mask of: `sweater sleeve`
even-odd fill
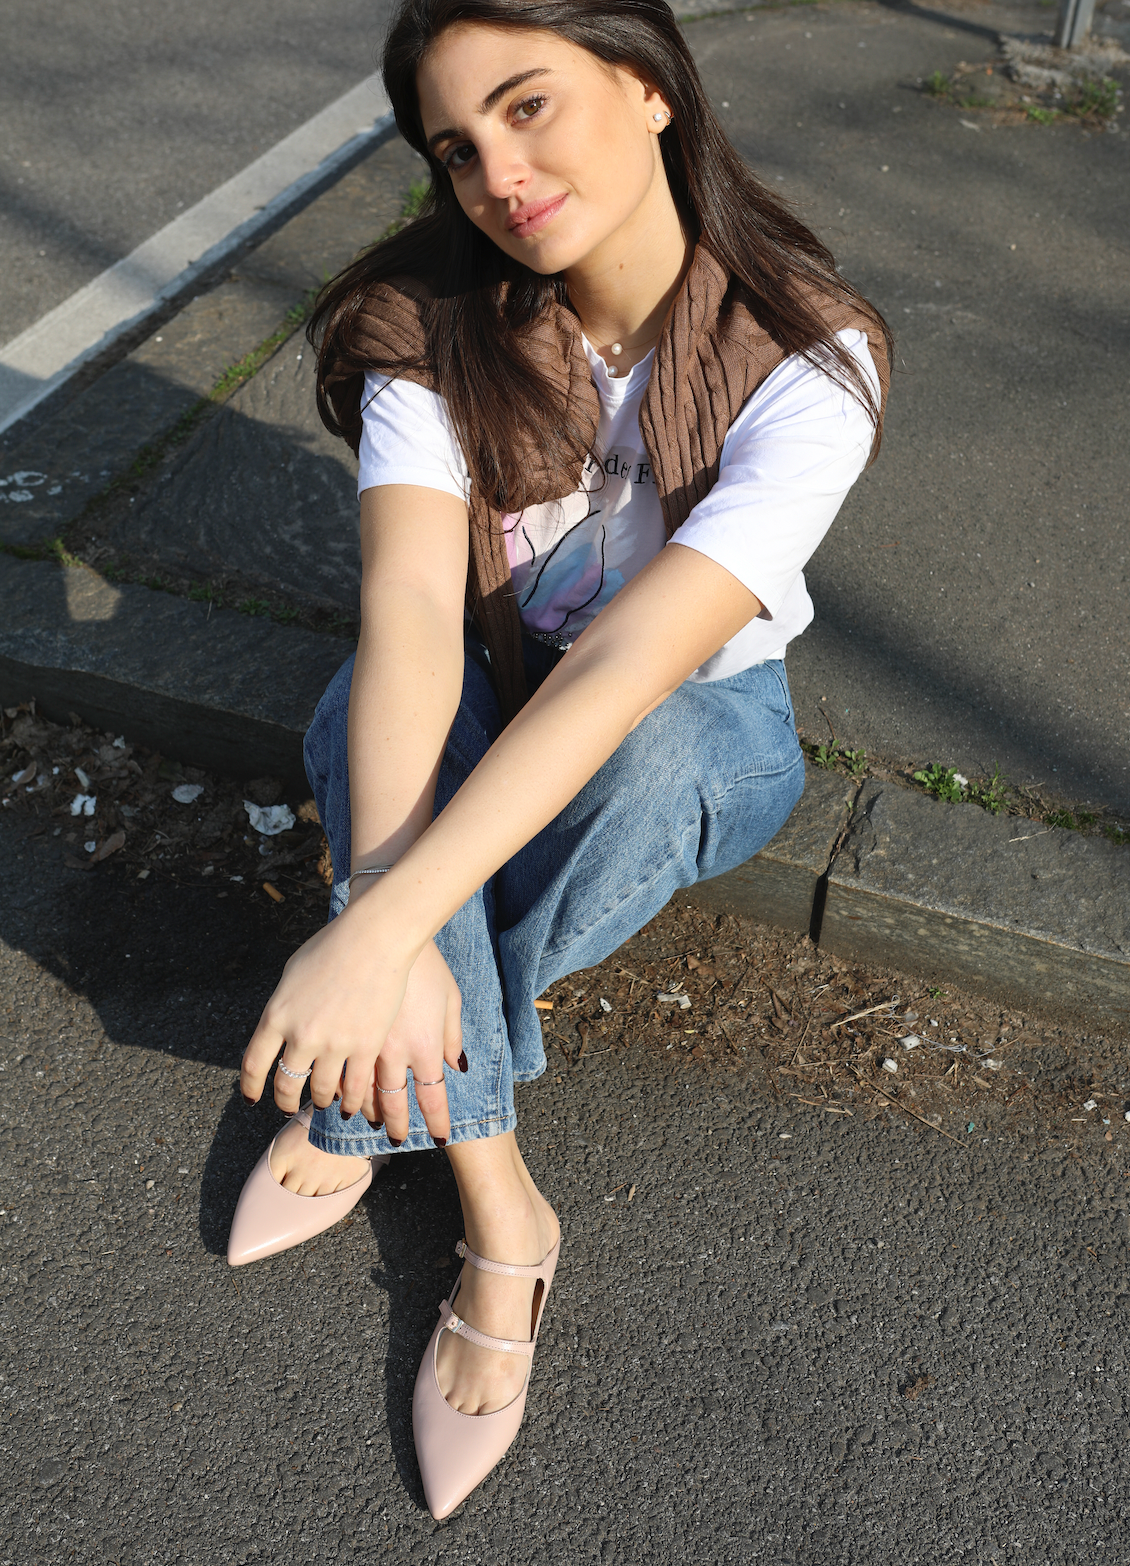
[[[436,393],[407,379],[391,379],[371,371],[366,373],[361,408],[362,430],[359,452],[358,495],[367,489],[389,484],[407,484],[440,490],[467,501],[471,489],[467,464],[451,429],[444,400]]]
[[[873,425],[862,403],[824,371],[794,354],[776,368],[744,405],[724,439],[717,482],[668,541],[703,552],[740,580],[763,603],[762,618],[776,619],[794,592],[804,567],[832,523],[846,495],[867,462],[873,439]],[[880,386],[864,332],[847,329],[836,334],[868,380],[877,401]]]

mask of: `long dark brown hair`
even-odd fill
[[[874,456],[881,436],[881,411],[864,377],[819,313],[820,296],[856,307],[883,334],[890,357],[891,334],[876,310],[837,273],[832,254],[745,165],[717,120],[671,8],[662,0],[405,0],[390,29],[383,55],[383,78],[400,133],[430,164],[431,184],[416,220],[366,251],[322,291],[307,332],[319,352],[318,399],[320,415],[331,432],[356,438],[357,427],[345,427],[327,392],[326,379],[370,369],[389,375],[411,369],[425,373],[443,396],[478,494],[500,510],[518,511],[528,502],[526,453],[537,450],[553,471],[581,470],[593,432],[523,350],[526,331],[553,304],[569,306],[563,278],[539,275],[503,253],[463,214],[446,169],[428,150],[419,110],[416,76],[427,49],[452,24],[470,22],[552,31],[612,66],[624,67],[658,87],[674,118],[659,140],[671,192],[691,237],[705,246],[746,292],[755,317],[782,349],[821,365],[866,406],[875,426]],[[378,362],[358,349],[358,317],[375,284],[408,279],[426,285],[424,360]]]

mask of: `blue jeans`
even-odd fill
[[[678,889],[723,873],[750,858],[776,835],[803,792],[804,769],[783,662],[770,661],[714,683],[685,683],[635,728],[568,806],[470,898],[435,938],[462,994],[463,1047],[470,1067],[466,1074],[444,1066],[451,1119],[450,1142],[501,1135],[515,1128],[514,1083],[533,1081],[547,1068],[535,998],[565,975],[598,964],[651,919]],[[335,876],[330,919],[345,908],[350,861],[347,714],[353,658],[344,663],[319,704],[305,743],[306,769],[330,848]],[[500,713],[481,647],[469,640],[462,696],[439,775],[435,813],[449,802],[501,731]],[[343,1122],[335,1105],[315,1113],[309,1139],[325,1152],[365,1156],[393,1151],[382,1126],[375,1129],[359,1114]],[[524,638],[529,687],[539,685],[560,655]],[[410,1130],[399,1151],[416,1151],[433,1146],[409,1084]]]

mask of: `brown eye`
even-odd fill
[[[537,115],[545,104],[545,96],[534,96],[520,103],[515,112],[515,118],[520,121],[528,121]]]
[[[465,168],[475,155],[475,147],[469,143],[457,145],[443,159],[443,165],[449,172]]]

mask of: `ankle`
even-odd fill
[[[472,1201],[463,1203],[464,1221],[467,1242],[471,1249],[491,1259],[508,1259],[501,1254],[500,1247],[512,1246],[516,1240],[531,1238],[537,1227],[538,1212],[528,1193],[522,1187],[510,1191],[485,1193]]]

